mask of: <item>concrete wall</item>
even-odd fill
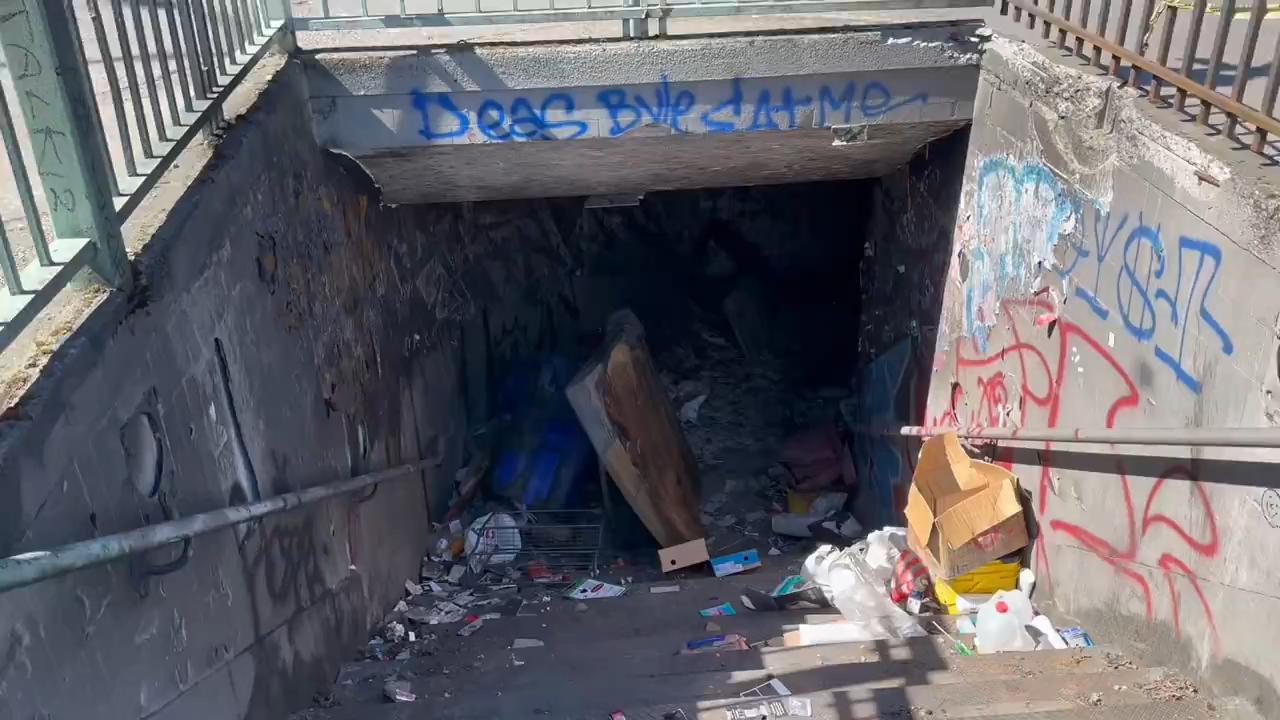
[[[1243,152],[1227,161],[1148,112],[1144,100],[1099,78],[1057,65],[1024,46],[1001,40],[989,46],[984,58],[943,312],[929,388],[928,424],[968,427],[1079,428],[1139,427],[1264,427],[1277,425],[1277,346],[1280,330],[1280,253],[1275,234],[1280,195],[1251,169]],[[1033,497],[1040,533],[1032,552],[1044,597],[1084,623],[1095,639],[1144,650],[1161,663],[1185,664],[1225,691],[1241,693],[1260,703],[1267,718],[1280,714],[1275,688],[1280,631],[1267,619],[1280,608],[1280,568],[1269,545],[1279,524],[1274,452],[1123,447],[1056,443],[1002,443],[997,458],[1012,465]]]
[[[545,335],[543,302],[565,273],[553,207],[545,203],[390,210],[379,207],[364,178],[313,145],[301,68],[290,63],[225,138],[207,168],[178,203],[145,221],[157,230],[139,257],[134,296],[107,298],[54,355],[40,378],[0,424],[0,554],[6,556],[142,526],[163,519],[159,498],[138,494],[157,480],[169,507],[184,516],[421,458],[436,462],[423,476],[383,485],[368,502],[339,498],[240,529],[198,537],[184,568],[139,586],[124,560],[4,594],[0,608],[0,718],[71,717],[150,718],[277,718],[307,702],[366,636],[367,627],[401,596],[405,577],[416,577],[431,514],[440,517],[463,453],[468,412],[485,413],[485,366]],[[168,549],[145,558],[153,566],[178,555]],[[462,376],[463,366],[482,368],[472,382]]]
[[[971,116],[978,54],[974,23],[955,23],[868,31],[785,33],[628,41],[461,46],[378,52],[321,52],[308,58],[314,127],[320,143],[352,155],[370,171],[390,202],[437,202],[493,198],[565,196],[878,176],[907,161],[920,146],[965,124]]]

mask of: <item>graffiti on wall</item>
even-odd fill
[[[672,133],[710,134],[794,129],[880,121],[901,108],[928,103],[927,92],[901,92],[876,79],[736,79],[713,82],[673,83],[664,77],[659,83],[569,90],[441,93],[413,91],[410,101],[419,121],[418,135],[428,142],[497,142],[567,140],[595,137],[619,137],[648,126]]]
[[[1221,248],[1213,241],[1166,230],[1159,222],[1128,211],[1110,211],[1080,198],[1082,194],[1063,184],[1048,166],[1038,162],[1019,162],[1007,156],[985,158],[977,169],[972,220],[960,226],[956,270],[963,293],[960,311],[963,333],[984,350],[1004,299],[1030,296],[1050,270],[1063,281],[1064,293],[1083,302],[1099,320],[1115,323],[1127,336],[1144,347],[1186,390],[1199,395],[1203,382],[1189,361],[1199,340],[1230,357],[1235,345],[1214,308],[1215,290],[1223,260]],[[1054,254],[1063,247],[1061,261]]]
[[[1164,579],[1162,603],[1176,632],[1181,633],[1185,616],[1200,612],[1214,653],[1219,651],[1219,638],[1215,616],[1197,577],[1187,562],[1192,558],[1215,559],[1220,553],[1217,517],[1207,492],[1189,466],[1172,464],[1150,482],[1130,476],[1124,456],[1116,456],[1107,471],[1118,480],[1120,523],[1110,513],[1096,521],[1079,523],[1066,518],[1066,499],[1059,499],[1053,461],[1054,443],[1041,445],[1036,505],[1041,532],[1035,543],[1036,570],[1053,583],[1046,542],[1071,544],[1089,553],[1133,589],[1148,619],[1154,619],[1161,606],[1148,578],[1150,572]],[[1000,311],[1008,318],[1008,336],[997,350],[987,352],[972,342],[958,342],[954,349],[955,371],[946,405],[929,417],[933,426],[980,428],[998,426],[1005,417],[1016,427],[1059,427],[1061,418],[1068,417],[1073,425],[1110,428],[1138,409],[1142,398],[1138,386],[1108,348],[1075,322],[1060,318],[1053,336],[1037,345],[1031,341],[1046,334],[1035,319],[1055,310],[1051,302],[1043,298],[1001,301]],[[1189,488],[1189,495],[1171,496],[1171,483]],[[1009,467],[1011,454],[1006,450],[996,457]],[[1194,607],[1187,606],[1185,590],[1194,598]]]

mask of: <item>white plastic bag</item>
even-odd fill
[[[918,637],[926,634],[914,618],[896,605],[889,597],[887,587],[897,555],[888,550],[893,546],[889,535],[882,535],[874,542],[859,543],[843,550],[827,545],[821,546],[806,559],[802,573],[805,578],[815,583],[846,619],[866,629],[868,634],[876,639]],[[875,564],[874,568],[868,561],[869,557]]]
[[[520,531],[517,522],[511,515],[504,513],[488,513],[477,518],[468,529],[464,543],[465,554],[469,557],[472,569],[477,572],[484,564],[495,565],[506,564],[514,561],[521,546]]]

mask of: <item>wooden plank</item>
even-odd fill
[[[625,309],[610,317],[606,342],[568,386],[566,394],[602,462],[634,510],[661,546],[668,547],[704,537],[697,501],[698,476],[696,462],[646,346],[642,325],[633,313]]]

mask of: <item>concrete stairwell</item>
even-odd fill
[[[739,633],[753,644],[778,636],[790,625],[838,621],[835,611],[753,612],[742,610],[736,596],[741,585],[767,586],[763,579],[747,576],[682,581],[679,593],[652,594],[644,584],[633,585],[626,596],[577,604],[536,588],[525,591],[524,615],[491,620],[468,639],[456,635],[457,625],[407,626],[418,633],[407,660],[357,660],[345,665],[331,694],[321,698],[318,707],[296,713],[292,720],[465,720],[548,717],[560,719],[603,720],[618,710],[628,719],[724,719],[727,707],[743,702],[740,694],[776,677],[798,698],[808,699],[817,720],[961,718],[1140,720],[1243,720],[1257,717],[1243,701],[1202,696],[1191,683],[1167,668],[1145,666],[1105,645],[1083,649],[963,656],[940,634],[925,638],[792,648],[763,645],[743,651],[688,655],[677,654],[687,640],[722,633]],[[407,680],[417,701],[394,704],[383,696],[383,685],[388,680]],[[696,610],[729,600],[740,608],[734,617],[700,618]],[[510,649],[516,638],[541,639],[542,647]],[[946,624],[950,618],[922,618],[922,625]],[[721,628],[707,630],[709,620]]]

